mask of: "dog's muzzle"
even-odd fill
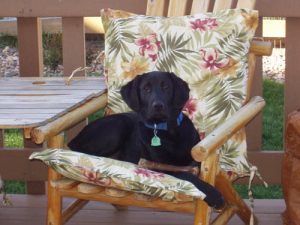
[[[166,122],[169,116],[168,117],[168,112],[166,110],[165,104],[161,101],[154,101],[150,106],[147,114],[147,118],[148,122],[156,123],[159,122]]]

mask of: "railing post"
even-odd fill
[[[43,181],[26,181],[26,190],[27,194],[45,194],[45,190],[46,190],[45,186],[45,182]],[[42,148],[42,144],[35,144],[31,139],[27,139],[25,136],[25,130],[23,130],[23,134],[24,146],[25,149],[31,148],[30,149],[38,148],[40,149]]]
[[[18,41],[19,56],[20,72],[20,76],[28,77],[29,76],[43,76],[43,64],[42,41],[42,30],[40,18],[34,17],[24,18],[26,17],[17,17]]]
[[[85,38],[84,17],[62,17],[62,28],[63,32],[62,36],[63,50],[63,57],[64,75],[69,76],[73,70],[79,67],[85,67],[86,63],[85,52]],[[76,75],[81,76],[85,75],[84,71]]]
[[[300,94],[300,70],[299,63],[300,53],[299,38],[300,32],[299,28],[300,24],[300,17],[286,17],[286,39],[285,43],[286,57],[286,70],[285,77],[284,100],[284,116],[285,114],[284,121],[287,122],[288,114],[295,110],[300,108],[300,102],[299,98]]]
[[[73,70],[79,67],[85,67],[86,63],[85,37],[84,17],[62,17],[62,28],[63,32],[62,34],[63,52],[63,56],[64,76],[70,76]],[[84,121],[76,125],[72,129],[68,130],[66,135],[68,140],[71,140],[87,123],[85,119]],[[75,76],[85,76],[85,72],[78,72]]]

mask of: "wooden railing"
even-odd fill
[[[55,0],[51,1],[47,0],[1,0],[0,5],[0,17],[17,17],[18,40],[18,44],[20,60],[20,72],[21,76],[43,76],[42,41],[42,35],[40,17],[62,17],[63,60],[64,74],[68,75],[76,68],[80,66],[85,66],[85,40],[84,17],[99,16],[100,10],[107,7],[121,9],[137,13],[145,14],[147,0],[127,0],[123,1],[115,0]],[[286,52],[286,60],[285,103],[284,108],[285,120],[290,112],[300,107],[300,69],[299,64],[300,46],[298,40],[300,29],[300,4],[295,0],[258,0],[256,8],[260,11],[260,17],[266,16],[271,17],[275,16],[286,17],[286,38],[285,42]],[[250,161],[257,165],[265,179],[270,183],[280,183],[282,151],[261,151],[262,135],[262,118],[260,114],[247,128],[249,151],[249,157]],[[31,162],[27,162],[25,157],[20,159],[16,151],[8,152],[3,149],[0,153],[0,157],[6,157],[0,160],[10,160],[13,165],[16,162],[20,162],[21,167],[28,170],[18,173],[7,173],[14,167],[6,168],[2,168],[0,162],[0,174],[6,179],[15,179],[28,181],[31,186],[35,188],[35,181],[42,180],[46,178],[45,170],[41,173],[32,172],[37,169]],[[256,70],[256,78],[254,82],[254,86],[253,95],[258,95],[262,96],[262,65],[261,60],[258,60]],[[40,147],[26,141],[24,147]],[[3,137],[1,130],[0,135],[0,148],[3,147]],[[261,35],[262,31],[261,26],[256,35]]]

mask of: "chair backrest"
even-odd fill
[[[199,0],[195,0],[191,1],[185,0],[148,0],[147,6],[146,15],[153,16],[176,16],[189,15],[193,15],[197,13],[210,12],[215,12],[222,9],[239,8],[244,8],[253,9],[257,0]]]

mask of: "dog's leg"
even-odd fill
[[[222,208],[224,205],[224,200],[220,192],[215,188],[209,184],[199,179],[198,177],[191,173],[187,172],[178,172],[170,174],[180,179],[188,181],[192,183],[201,191],[206,194],[206,198],[204,200],[209,206],[217,209]]]

